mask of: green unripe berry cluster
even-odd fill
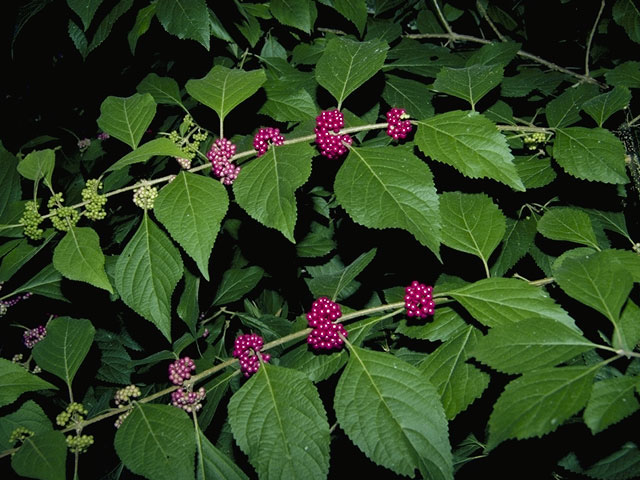
[[[88,412],[81,403],[76,402],[72,402],[66,407],[65,411],[61,412],[56,418],[56,424],[62,427],[68,426],[70,423],[74,423],[83,421],[85,416]]]
[[[141,390],[137,386],[133,385],[129,385],[117,391],[114,397],[116,405],[121,408],[125,406],[124,404],[130,403],[131,398],[138,398],[141,394]]]
[[[13,445],[18,441],[22,442],[30,436],[34,435],[34,432],[26,428],[21,426],[13,430],[10,436],[9,441],[10,444]]]
[[[74,436],[70,435],[66,437],[66,442],[67,446],[72,453],[83,453],[87,451],[90,446],[94,443],[94,439],[93,435],[78,435]]]
[[[190,115],[186,115],[184,118],[182,123],[179,128],[179,132],[175,131],[170,132],[169,137],[176,145],[180,147],[183,152],[181,158],[188,160],[193,160],[195,157],[202,141],[206,140],[208,134],[204,130],[197,126]]]
[[[75,209],[71,207],[67,207],[63,206],[64,199],[61,193],[55,193],[48,201],[47,205],[50,210],[52,224],[57,230],[64,231],[69,231],[71,227],[75,226],[80,216],[79,212]]]
[[[156,187],[152,187],[146,184],[144,184],[134,190],[133,200],[134,204],[141,208],[145,210],[153,209],[155,199],[157,198],[158,192]]]
[[[91,179],[86,182],[85,188],[81,192],[83,201],[88,202],[85,206],[84,215],[91,220],[100,220],[106,217],[106,213],[104,206],[107,201],[106,196],[98,193],[98,190],[102,188],[103,184],[97,179]]]
[[[531,134],[524,137],[523,140],[528,149],[532,150],[536,149],[538,144],[544,143],[546,140],[546,134],[541,132],[536,132]]]
[[[42,238],[43,234],[43,229],[39,228],[39,224],[44,220],[38,211],[38,205],[34,200],[26,202],[24,211],[19,223],[24,226],[24,235],[33,240],[38,240]]]

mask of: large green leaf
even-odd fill
[[[336,176],[334,187],[336,198],[354,221],[370,228],[401,228],[411,233],[421,244],[426,246],[439,257],[439,248],[441,239],[439,203],[431,172],[426,164],[405,149],[393,147],[381,147],[377,148],[351,148],[347,158]]]
[[[55,151],[51,149],[45,149],[31,152],[18,163],[17,170],[23,177],[36,182],[43,178],[45,179],[45,184],[51,185],[51,180],[52,174],[55,164]]]
[[[519,191],[525,191],[524,186],[516,171],[513,161],[513,157],[507,145],[506,139],[497,129],[494,123],[482,115],[475,112],[459,111],[451,111],[417,122],[418,128],[415,138],[417,144],[421,151],[435,160],[451,165],[465,175],[471,178],[478,178],[487,177],[503,183]]]
[[[467,194],[459,192],[445,192],[440,197],[440,212],[442,219],[442,242],[451,248],[478,256],[486,266],[490,255],[498,245],[504,236],[506,228],[506,221],[504,215],[488,196],[484,194]]]
[[[153,222],[145,212],[140,226],[119,257],[115,267],[115,286],[123,301],[130,307],[157,327],[167,339],[170,339],[171,302],[171,295],[183,273],[183,265],[180,253],[158,226]]]
[[[147,93],[151,94],[157,103],[162,104],[175,105],[182,106],[182,99],[177,82],[173,78],[167,77],[161,77],[154,73],[150,73],[140,82],[136,88],[138,92],[142,94]]]
[[[309,34],[315,22],[317,15],[317,10],[314,2],[310,0],[272,0],[270,3],[270,9],[275,18],[281,23],[285,25],[297,28]]]
[[[13,291],[14,294],[27,292],[52,298],[57,300],[68,301],[62,293],[60,285],[63,276],[56,270],[52,264],[49,264],[37,273],[29,280]]]
[[[156,10],[156,14],[158,19],[166,31],[182,39],[186,38],[195,40],[209,50],[210,40],[209,12],[205,0],[158,0]]]
[[[633,285],[633,281],[629,273],[621,267],[612,263],[606,256],[599,253],[595,253],[588,256],[566,257],[554,273],[556,282],[565,293],[579,301],[595,309],[604,315],[615,324],[619,320],[622,307],[627,299]]]
[[[204,278],[209,281],[208,265],[214,242],[220,228],[220,224],[226,213],[229,203],[228,195],[223,185],[219,182],[211,178],[182,171],[175,179],[161,190],[154,204],[154,212],[157,218],[167,229],[171,235],[195,261]]]
[[[446,292],[446,295],[455,298],[477,320],[487,326],[492,327],[514,323],[528,318],[537,317],[548,318],[564,324],[573,328],[573,321],[564,310],[549,297],[545,290],[531,285],[524,281],[512,278],[491,278],[481,280],[471,284]]]
[[[28,372],[24,367],[5,359],[0,358],[0,407],[13,403],[22,393],[33,391],[48,389],[58,389],[55,386]]]
[[[594,435],[606,429],[611,425],[616,423],[640,409],[640,404],[636,398],[634,392],[640,383],[637,377],[626,377],[607,378],[594,383],[592,392],[583,414],[584,421]]]
[[[411,338],[429,340],[433,342],[438,341],[446,341],[461,333],[468,325],[460,314],[453,308],[443,306],[436,309],[432,320],[428,322],[419,321],[407,318],[401,320],[396,332]]]
[[[22,191],[21,187],[20,176],[17,169],[18,161],[16,157],[5,149],[0,141],[0,219],[6,211],[9,204],[10,203],[20,200],[22,196]]]
[[[79,16],[82,21],[85,32],[88,29],[95,14],[98,8],[104,0],[67,0],[67,3],[72,10]]]
[[[617,184],[623,184],[629,181],[626,174],[625,159],[625,150],[622,142],[609,131],[599,128],[572,127],[556,129],[556,140],[553,151],[553,156],[556,161],[568,174],[581,179]]]
[[[237,300],[253,289],[258,283],[264,275],[264,270],[257,266],[252,266],[245,268],[233,268],[226,271],[223,275],[219,286],[213,301],[213,305],[223,305]]]
[[[290,82],[283,78],[282,80],[272,81],[265,85],[265,89],[267,96],[267,100],[261,108],[260,113],[267,115],[279,122],[293,121],[297,122],[314,118],[317,114],[318,108],[313,98],[309,92],[302,87],[298,88],[293,88]]]
[[[409,115],[414,118],[423,119],[431,117],[434,113],[434,108],[431,102],[433,94],[427,85],[417,81],[387,74],[385,85],[382,95],[384,99],[389,105],[400,108],[404,108]]]
[[[43,235],[43,239],[39,244],[33,245],[24,239],[14,248],[4,256],[0,265],[0,282],[4,282],[10,279],[16,273],[30,260],[45,247],[57,232],[52,228],[45,230]]]
[[[197,480],[215,480],[219,479],[230,480],[248,480],[248,478],[233,461],[210,442],[200,429],[197,429],[196,435],[197,457]]]
[[[630,39],[637,43],[640,43],[640,11],[636,2],[632,0],[617,0],[614,5],[612,11],[612,15],[615,22],[624,28]]]
[[[108,168],[105,172],[116,171],[132,164],[145,162],[150,158],[154,156],[165,156],[182,157],[184,154],[183,150],[168,138],[157,138],[146,143],[121,158]]]
[[[257,70],[247,71],[230,69],[217,64],[206,76],[200,79],[191,79],[186,84],[186,90],[194,99],[211,108],[216,112],[222,121],[235,107],[253,95],[262,85],[266,80],[266,76],[263,70]]]
[[[340,110],[344,100],[354,91],[372,77],[382,68],[387,54],[388,46],[385,42],[377,40],[365,42],[360,42],[341,37],[337,37],[329,40],[321,57],[317,62],[315,72],[318,83],[327,90],[335,98]]]
[[[439,347],[417,366],[423,374],[426,380],[436,387],[441,398],[447,419],[451,420],[459,413],[465,410],[475,399],[479,397],[489,384],[489,375],[472,365],[465,362],[480,336],[480,332],[470,325],[457,335]]]
[[[0,418],[0,451],[8,450],[14,446],[9,442],[11,434],[17,427],[24,427],[35,433],[42,433],[52,431],[53,427],[50,420],[40,406],[32,400],[27,401],[16,411]]]
[[[528,189],[537,188],[545,186],[552,182],[557,176],[550,158],[546,157],[541,158],[536,154],[526,156],[518,156],[514,158],[514,162],[516,170],[524,185]]]
[[[595,85],[585,83],[580,85],[567,88],[563,93],[549,102],[546,108],[546,116],[550,127],[557,128],[564,127],[576,123],[581,120],[580,109],[585,102],[600,93]]]
[[[53,254],[53,265],[64,277],[74,280],[85,282],[113,293],[112,287],[104,270],[105,258],[100,246],[98,234],[91,227],[72,227],[65,235],[56,247]]]
[[[229,422],[235,439],[241,450],[247,454],[258,475],[262,479],[309,478],[326,478],[329,468],[329,426],[323,404],[317,391],[310,380],[303,374],[295,370],[264,364],[231,398],[228,406]]]
[[[129,97],[118,97],[110,96],[105,99],[101,105],[101,114],[97,121],[99,127],[105,132],[129,145],[132,149],[136,149],[143,135],[149,126],[156,112],[156,104],[153,97],[149,93],[141,94],[137,93]]]
[[[501,82],[503,77],[503,67],[499,65],[484,65],[476,64],[462,68],[457,68],[443,67],[436,77],[433,88],[437,91],[455,96],[469,102],[473,110],[480,99]]]
[[[147,32],[151,25],[151,21],[155,16],[157,3],[152,3],[144,7],[139,9],[136,16],[136,20],[127,37],[129,45],[132,55],[135,55],[137,43],[141,36]]]
[[[153,404],[138,404],[115,434],[114,446],[117,454],[127,468],[133,472],[154,480],[194,480],[194,459],[196,442],[192,422],[186,412],[173,406]]]
[[[640,88],[640,62],[636,61],[627,61],[617,66],[612,70],[606,73],[605,76],[608,84],[615,86],[634,88]]]
[[[113,27],[119,18],[122,17],[132,6],[135,0],[120,0],[109,12],[100,23],[97,28],[90,44],[87,49],[87,54],[97,48],[103,41],[107,39],[110,34]]]
[[[37,343],[33,349],[33,356],[38,365],[44,370],[54,374],[63,380],[70,389],[74,376],[84,360],[92,344],[95,333],[95,329],[89,320],[66,317],[58,317],[51,320],[47,325],[47,334],[44,339]]]
[[[640,341],[640,308],[630,298],[626,303],[619,320],[616,324],[613,337],[613,346],[617,349],[621,348],[629,352],[634,350],[636,346]]]
[[[308,286],[315,297],[326,296],[334,300],[338,299],[349,286],[354,279],[368,266],[375,256],[377,250],[375,248],[362,254],[346,267],[334,271],[332,268],[311,270],[313,277],[307,281]]]
[[[473,53],[467,60],[467,66],[478,65],[495,65],[505,67],[513,60],[520,49],[521,44],[508,41],[506,42],[494,42],[490,44],[484,45]]]
[[[199,318],[200,308],[198,298],[200,283],[200,277],[191,273],[188,269],[185,269],[184,274],[184,289],[180,297],[180,300],[177,306],[176,311],[178,315],[185,323],[188,327],[190,332],[193,337],[197,337],[197,322]]]
[[[539,220],[537,226],[538,231],[546,237],[555,240],[574,242],[594,248],[599,248],[591,221],[588,214],[575,208],[565,207],[556,207],[548,209],[543,216]]]
[[[357,28],[360,35],[362,35],[367,19],[367,6],[365,0],[332,0],[332,6],[347,19],[351,21]]]
[[[492,328],[486,336],[480,339],[472,355],[482,362],[497,370],[507,373],[521,373],[541,368],[554,366],[571,359],[584,352],[592,349],[597,346],[588,340],[577,331],[549,318],[538,318],[533,317],[511,324],[505,324]]]
[[[600,365],[593,367],[584,367],[580,366],[542,369],[527,373],[509,383],[495,404],[489,420],[489,437],[487,445],[489,451],[505,440],[512,438],[521,439],[542,436],[555,430],[567,419],[581,410],[588,401],[594,377]]]
[[[41,480],[66,480],[66,465],[67,447],[64,434],[57,429],[56,431],[42,432],[27,438],[19,450],[11,457],[11,465],[17,474],[25,477],[34,478]]]
[[[503,237],[501,250],[490,270],[491,276],[504,276],[520,259],[524,257],[533,245],[536,232],[536,220],[532,217],[521,219],[520,220],[506,219],[506,232]]]
[[[597,122],[598,126],[602,127],[603,123],[613,114],[627,107],[631,99],[631,95],[629,91],[626,87],[616,87],[607,92],[592,98],[582,105],[582,109]]]
[[[131,358],[124,346],[122,336],[110,331],[100,329],[96,331],[95,340],[101,353],[100,360],[100,366],[95,375],[97,379],[108,382],[123,385],[129,385],[131,382],[131,375],[134,370],[131,364]]]
[[[371,460],[401,475],[414,476],[417,468],[424,479],[453,479],[451,450],[445,413],[438,393],[417,368],[389,354],[371,351],[352,346],[349,350],[350,358],[336,388],[334,407],[339,425],[355,445],[359,447]]]
[[[297,216],[297,209],[295,195],[295,191],[307,181],[311,173],[311,158],[314,152],[313,148],[307,144],[296,144],[269,148],[267,153],[249,163],[241,172],[233,186],[236,201],[250,216],[266,226],[279,230],[290,242],[295,242],[293,235]]]

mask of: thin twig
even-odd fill
[[[476,5],[482,16],[487,22],[488,23],[490,27],[502,42],[506,42],[507,40],[500,32],[490,18],[479,0],[477,0]]]
[[[604,9],[605,5],[605,0],[601,0],[601,5],[592,29],[588,38],[586,47],[585,60],[585,76],[589,77],[589,59],[591,46],[594,35],[602,13]]]
[[[441,22],[449,34],[453,37],[455,37],[455,35],[449,24],[445,18],[440,8],[437,0],[432,0],[432,1],[437,12],[439,18]],[[451,38],[451,41],[455,41],[455,38]]]

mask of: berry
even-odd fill
[[[523,139],[524,143],[529,150],[535,150],[539,144],[546,142],[546,134],[541,132],[536,132],[529,135],[526,135]]]
[[[180,158],[176,157],[176,160],[182,169],[187,170],[190,168],[191,168],[191,160],[193,159],[187,158]]]
[[[35,432],[30,430],[25,427],[20,426],[13,430],[10,436],[9,441],[9,445],[14,445],[18,441],[23,442],[27,438],[35,434]]]
[[[97,135],[97,139],[103,141],[110,138],[110,136],[109,134],[105,132],[101,132],[101,133]]]
[[[106,203],[107,199],[105,195],[98,194],[98,190],[102,188],[103,184],[97,179],[89,179],[81,193],[83,201],[86,202],[84,215],[91,220],[100,220],[106,217],[106,213],[103,207]]]
[[[63,427],[68,426],[73,423],[78,423],[84,420],[84,416],[89,412],[84,408],[82,404],[75,402],[71,402],[64,411],[57,415],[56,420],[57,425]]]
[[[157,187],[152,187],[146,184],[142,184],[142,185],[134,190],[133,200],[134,204],[141,208],[145,210],[153,209],[154,202],[158,195]]]
[[[19,223],[24,226],[24,235],[33,240],[38,240],[42,238],[44,231],[39,226],[43,219],[38,210],[38,204],[34,201],[28,201],[25,205],[24,211]]]
[[[28,348],[34,348],[35,344],[44,339],[47,333],[46,327],[42,325],[37,327],[26,331],[23,335],[23,341],[24,345]]]
[[[262,156],[268,149],[271,144],[278,146],[283,145],[284,141],[284,137],[280,133],[279,128],[274,128],[269,127],[260,129],[254,138],[253,144],[254,148],[258,151],[258,157]]]
[[[91,435],[77,435],[73,436],[69,434],[66,438],[66,442],[67,446],[72,453],[83,453],[87,451],[89,447],[94,443],[94,437]]]
[[[182,409],[189,413],[199,411],[202,407],[201,401],[206,397],[206,391],[202,386],[196,391],[185,391],[182,387],[171,393],[172,405]]]
[[[264,343],[262,337],[256,334],[245,334],[237,337],[234,344],[233,356],[239,360],[241,371],[247,378],[256,372],[257,372],[260,366],[260,360],[258,357],[259,354],[263,362],[269,362],[270,358],[271,358],[269,354],[261,354],[257,353],[262,349]]]
[[[406,311],[408,317],[418,317],[423,319],[430,315],[434,315],[434,310],[435,304],[433,301],[432,292],[433,290],[431,286],[427,286],[416,281],[413,281],[410,285],[405,288],[405,294],[404,298]]]
[[[80,216],[79,212],[73,208],[63,206],[64,200],[62,193],[55,193],[48,201],[47,206],[50,210],[52,224],[57,230],[64,231],[69,231],[77,222]]]
[[[141,391],[137,386],[133,385],[129,385],[117,391],[114,397],[116,406],[123,408],[126,404],[130,404],[131,398],[136,398],[141,395]]]
[[[313,349],[326,349],[328,350],[341,347],[344,343],[343,338],[349,336],[343,325],[334,321],[342,316],[342,314],[340,306],[326,297],[319,297],[312,305],[311,309],[306,316],[309,326],[313,328],[312,332],[307,336],[307,342]]]
[[[344,126],[343,114],[338,109],[323,112],[316,117],[316,126],[314,130],[316,137],[316,143],[322,155],[330,159],[336,159],[343,155],[347,150],[345,144],[352,145],[352,138],[347,134],[339,134],[340,129]]]
[[[405,109],[393,108],[386,113],[388,124],[386,134],[397,140],[406,138],[407,134],[412,130],[412,126]]]
[[[223,184],[230,185],[235,181],[241,169],[241,167],[233,165],[230,160],[235,154],[237,147],[225,138],[220,138],[216,140],[207,154],[207,158],[211,161],[213,174],[217,177],[220,178]]]
[[[169,365],[168,369],[169,379],[173,384],[178,385],[182,385],[184,381],[191,377],[191,372],[196,369],[195,363],[188,356],[179,359]]]

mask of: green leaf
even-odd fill
[[[626,87],[616,87],[611,90],[588,100],[582,105],[582,109],[601,127],[608,118],[615,113],[627,107],[631,99],[631,95],[629,91]]]
[[[556,140],[553,151],[554,159],[566,172],[577,178],[607,183],[620,184],[628,183],[625,164],[625,150],[621,141],[610,132],[599,128],[589,129],[582,127],[556,129]]]
[[[617,451],[592,465],[585,473],[592,478],[608,480],[612,479],[617,480],[631,480],[640,476],[640,451],[635,443],[627,442]]]
[[[438,199],[431,172],[425,163],[406,150],[394,147],[364,148],[352,148],[336,176],[334,187],[337,200],[355,222],[370,228],[401,228],[408,231],[423,245],[428,247],[439,259],[439,249],[441,237]]]
[[[633,88],[640,88],[640,62],[634,61],[628,61],[619,65],[612,70],[606,73],[605,76],[607,83],[613,86]]]
[[[606,230],[617,233],[628,239],[633,243],[627,228],[625,217],[623,212],[607,211],[583,208],[582,210],[588,214],[594,226],[597,225]]]
[[[88,47],[88,41],[86,36],[83,30],[73,21],[69,19],[68,26],[68,34],[74,45],[84,60],[85,60],[89,52]]]
[[[265,89],[267,96],[267,100],[261,108],[260,113],[267,115],[279,122],[293,121],[297,122],[315,118],[318,112],[318,108],[312,96],[303,88],[293,89],[291,83],[286,78],[271,82],[265,85]]]
[[[179,87],[177,83],[173,78],[167,77],[161,77],[154,73],[150,73],[140,82],[136,88],[139,93],[142,94],[148,93],[152,95],[156,103],[162,104],[183,106]]]
[[[612,263],[604,256],[599,253],[586,256],[574,257],[566,257],[554,273],[555,278],[557,283],[563,291],[573,298],[593,308],[603,314],[614,324],[619,320],[622,307],[627,299],[633,285],[633,280],[627,271]]]
[[[74,280],[85,282],[113,293],[113,289],[104,270],[105,258],[100,247],[99,238],[96,232],[91,227],[72,227],[65,235],[56,247],[53,254],[53,265],[64,277]]]
[[[428,323],[419,322],[414,319],[402,319],[396,331],[396,332],[411,338],[429,340],[433,342],[438,341],[447,341],[465,330],[468,325],[457,311],[451,308],[442,306],[436,309],[433,319]]]
[[[431,78],[436,76],[443,66],[460,67],[464,66],[464,63],[460,57],[453,55],[448,48],[437,45],[425,43],[421,43],[415,40],[405,38],[396,46],[389,51],[388,59],[393,61],[384,65],[383,69],[396,69],[413,74]]]
[[[42,432],[27,438],[21,447],[11,458],[11,465],[17,474],[25,477],[34,478],[42,480],[65,480],[66,476],[66,465],[67,447],[64,434],[60,431],[51,431],[47,432]]]
[[[442,218],[442,242],[451,248],[478,256],[486,266],[489,257],[503,238],[506,228],[506,221],[504,215],[488,196],[484,194],[467,194],[459,192],[444,192],[440,197],[440,211]]]
[[[131,382],[131,375],[134,371],[131,362],[131,358],[127,351],[123,345],[121,336],[106,330],[100,329],[96,331],[95,341],[101,351],[100,366],[96,374],[97,379],[108,382],[123,385],[129,385]]]
[[[50,420],[40,406],[32,400],[28,400],[16,411],[0,418],[0,450],[4,451],[14,447],[9,441],[12,432],[19,427],[24,427],[37,434],[52,431],[53,427]]]
[[[70,391],[73,379],[91,347],[95,333],[95,329],[89,320],[66,317],[57,317],[48,322],[46,337],[33,347],[33,356],[36,362],[42,369],[55,375],[64,381],[68,386]]]
[[[456,300],[477,320],[486,326],[493,327],[519,322],[526,319],[536,317],[549,318],[574,329],[573,321],[564,310],[549,297],[545,290],[518,279],[510,278],[489,278],[446,292],[442,292],[442,295],[452,296]]]
[[[197,322],[199,318],[200,311],[199,306],[198,297],[200,282],[200,277],[192,274],[187,270],[185,269],[184,275],[185,283],[184,289],[177,307],[177,314],[185,323],[188,327],[190,332],[193,337],[197,337]]]
[[[615,22],[624,28],[630,39],[637,43],[640,43],[640,12],[637,5],[631,0],[617,0],[612,9],[612,15]]]
[[[315,72],[318,83],[327,90],[336,100],[340,111],[343,102],[350,94],[372,77],[383,67],[389,45],[384,42],[377,40],[365,42],[360,42],[340,37],[329,40],[323,54],[317,63]]]
[[[451,420],[459,413],[465,410],[475,399],[479,398],[488,385],[490,378],[488,374],[465,362],[478,339],[481,335],[479,331],[473,327],[469,326],[453,338],[440,346],[423,361],[418,365],[418,369],[424,374],[424,378],[432,384],[437,389],[442,401],[447,419]]]
[[[317,391],[309,379],[298,371],[265,364],[230,398],[228,409],[228,418],[235,439],[241,450],[247,454],[258,475],[262,479],[309,478],[326,478],[329,468],[329,426],[323,404]]]
[[[192,421],[185,411],[169,405],[147,404],[138,404],[117,431],[115,436],[114,445],[116,452],[126,467],[134,473],[156,480],[182,480],[193,479],[194,475],[195,437]]]
[[[517,173],[513,161],[513,157],[507,145],[506,139],[497,129],[495,124],[477,112],[451,111],[417,123],[418,129],[415,136],[415,140],[421,151],[435,160],[452,166],[468,177],[473,178],[488,177],[503,183],[519,191],[524,191],[524,186]]]
[[[342,15],[356,26],[360,35],[362,35],[367,19],[367,9],[366,0],[332,0],[332,6]]]
[[[134,55],[139,38],[147,32],[150,27],[152,19],[154,18],[156,11],[156,3],[151,3],[145,7],[141,8],[136,15],[136,20],[134,25],[130,31],[127,37],[129,45],[132,55]]]
[[[155,201],[154,212],[157,218],[167,229],[171,235],[195,261],[204,278],[209,281],[208,265],[214,242],[219,231],[221,222],[227,211],[229,203],[228,195],[225,188],[220,182],[208,177],[182,171],[174,180],[163,188]]]
[[[255,287],[262,278],[264,274],[263,269],[257,266],[251,266],[246,268],[235,268],[227,270],[223,275],[219,286],[213,301],[213,305],[222,305],[230,303],[241,298]]]
[[[351,346],[349,361],[336,387],[334,406],[338,423],[353,443],[361,449],[372,461],[401,475],[414,476],[416,468],[424,478],[437,479],[453,479],[452,459],[445,413],[437,391],[417,368],[386,353],[375,352]]]
[[[436,91],[452,95],[467,101],[471,104],[472,110],[475,110],[475,106],[481,98],[494,88],[499,85],[503,77],[503,67],[499,65],[485,65],[475,64],[462,68],[457,68],[443,67],[436,77],[433,87]]]
[[[270,9],[273,15],[281,24],[300,29],[309,35],[314,25],[317,15],[317,10],[314,2],[307,0],[272,0],[270,3]]]
[[[156,11],[157,18],[168,33],[175,35],[180,39],[188,38],[198,42],[209,51],[210,41],[209,12],[205,0],[158,0]]]
[[[98,126],[105,132],[129,145],[132,149],[136,149],[143,135],[149,126],[156,112],[156,104],[152,96],[148,93],[142,94],[137,93],[129,97],[119,97],[109,96],[102,102],[100,110],[101,114],[97,121]]]
[[[197,458],[197,480],[213,480],[217,479],[234,480],[248,480],[248,478],[232,460],[213,445],[207,438],[200,429],[197,429],[196,436],[196,443],[198,455]]]
[[[499,254],[490,270],[491,275],[495,277],[503,276],[522,258],[528,253],[529,249],[533,246],[536,233],[536,220],[532,217],[520,219],[521,220],[506,219],[506,231],[502,241],[502,247]]]
[[[580,366],[542,369],[527,373],[509,383],[495,404],[489,420],[489,437],[486,449],[490,450],[509,438],[521,439],[542,436],[555,430],[567,419],[581,410],[588,401],[594,377],[600,365],[593,367],[584,367]]]
[[[434,115],[434,108],[431,102],[433,94],[425,84],[414,80],[387,74],[385,85],[382,95],[385,101],[393,107],[404,108],[409,115],[414,118],[425,119]]]
[[[490,44],[484,45],[473,53],[467,60],[466,64],[467,66],[478,65],[485,65],[489,66],[493,65],[505,67],[514,59],[522,44],[508,41],[506,42],[493,42]]]
[[[317,223],[312,223],[310,233],[296,244],[296,252],[299,257],[320,257],[328,254],[336,247],[336,243],[333,237],[333,229]]]
[[[133,150],[133,151],[121,158],[108,168],[105,172],[116,171],[133,164],[145,162],[154,156],[162,156],[181,157],[185,154],[182,149],[169,139],[164,137],[152,140]]]
[[[521,373],[541,368],[550,367],[569,360],[586,351],[593,349],[596,345],[588,340],[577,331],[549,318],[538,318],[533,317],[510,324],[504,324],[490,329],[488,334],[480,339],[476,347],[472,352],[473,356],[483,363],[497,370],[507,373]]]
[[[501,86],[501,92],[503,97],[525,97],[535,90],[539,90],[545,95],[550,95],[565,78],[567,77],[559,72],[551,71],[545,72],[538,68],[520,68],[518,74],[504,79]]]
[[[48,389],[58,389],[55,386],[28,372],[24,367],[5,359],[0,358],[0,407],[11,404],[23,393],[33,391]]]
[[[590,218],[588,214],[575,208],[567,207],[555,207],[547,210],[543,216],[539,219],[537,226],[538,231],[546,237],[555,240],[574,242],[598,249],[598,245]]]
[[[117,261],[115,269],[115,286],[123,301],[136,312],[151,322],[170,340],[171,296],[183,273],[183,265],[180,253],[158,226],[153,222],[145,211],[141,225],[124,249]]]
[[[272,146],[265,154],[246,165],[233,185],[233,189],[237,203],[253,218],[268,227],[278,230],[291,242],[295,242],[293,235],[297,214],[295,191],[307,181],[311,173],[311,158],[313,154],[313,148],[307,144],[300,143],[291,145],[276,147]]]
[[[595,85],[589,84],[582,84],[577,87],[570,87],[557,97],[548,103],[546,109],[546,115],[549,126],[554,128],[565,127],[581,120],[580,109],[585,102],[598,94],[598,89]]]
[[[374,248],[356,258],[350,265],[339,271],[333,272],[331,271],[324,274],[316,275],[307,282],[310,289],[315,297],[326,296],[334,300],[338,299],[340,296],[351,283],[369,264],[375,256],[377,250]]]
[[[45,296],[57,300],[68,301],[62,293],[60,286],[62,276],[51,263],[37,273],[28,281],[13,291],[13,294],[28,292],[39,295]]]
[[[43,235],[43,239],[40,244],[32,245],[25,240],[24,240],[4,256],[0,265],[0,282],[4,282],[8,280],[39,252],[44,248],[55,235],[56,231],[53,228],[45,230]]]
[[[101,4],[103,0],[67,0],[67,3],[72,10],[79,16],[82,21],[85,31],[88,29],[95,14],[98,8]]]
[[[529,156],[518,156],[514,158],[514,162],[516,170],[524,185],[528,189],[543,187],[551,183],[557,176],[549,158],[539,158],[536,154]]]
[[[613,338],[613,346],[617,349],[621,348],[627,351],[631,352],[640,341],[640,308],[634,302],[629,299],[626,304],[623,310],[619,321],[616,323]]]
[[[90,52],[97,48],[109,35],[113,27],[119,18],[123,15],[132,7],[134,0],[121,0],[105,17],[99,25],[88,48],[88,52]]]
[[[638,385],[638,377],[618,377],[600,380],[594,383],[592,392],[583,414],[585,423],[594,435],[608,428],[609,426],[618,422],[640,409],[640,404],[633,394]]]
[[[229,69],[217,64],[206,76],[201,79],[187,81],[186,90],[194,99],[211,108],[217,113],[221,121],[238,105],[253,95],[262,85],[266,80],[266,76],[263,70],[255,70],[249,71]]]
[[[13,202],[19,201],[22,197],[22,192],[19,173],[17,169],[18,161],[16,157],[5,149],[0,141],[0,219],[8,210],[8,205]]]
[[[23,177],[36,182],[43,178],[45,179],[45,184],[51,185],[51,179],[55,163],[55,151],[51,149],[45,149],[47,150],[34,151],[30,153],[18,163],[17,170]]]

